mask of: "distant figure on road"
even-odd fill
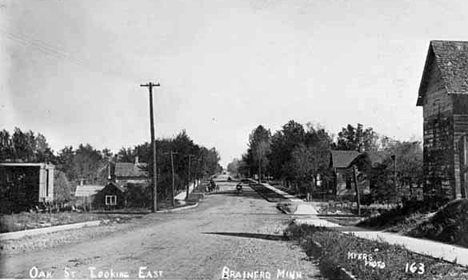
[[[242,185],[240,182],[238,185],[237,183],[236,190],[237,195],[238,194],[242,193]]]
[[[210,181],[209,190],[209,192],[211,192],[215,190],[216,188],[216,184],[212,178]]]

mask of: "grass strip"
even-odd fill
[[[329,229],[307,225],[298,225],[292,222],[285,231],[285,235],[292,240],[298,241],[301,246],[308,255],[319,259],[319,266],[325,276],[334,279],[344,279],[340,276],[341,272],[337,269],[341,267],[359,279],[468,279],[468,268],[431,257],[418,254],[408,250],[403,247],[398,245],[394,245],[381,241],[375,241],[359,238],[351,234],[345,234]]]
[[[281,195],[264,186],[261,184],[256,183],[252,183],[248,185],[256,192],[265,199],[270,202],[278,202],[284,200],[284,197]]]

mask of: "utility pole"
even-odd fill
[[[188,201],[189,194],[190,178],[190,171],[191,163],[191,159],[193,156],[194,155],[190,154],[188,156],[188,176],[187,181],[186,196],[185,200]]]
[[[152,199],[152,211],[153,213],[157,211],[158,210],[157,197],[157,175],[156,142],[154,129],[153,104],[153,98],[152,91],[153,87],[158,87],[161,85],[159,83],[155,84],[150,82],[146,84],[141,84],[140,87],[148,87],[149,91],[149,95],[150,117],[150,124],[151,140],[153,151],[153,175],[152,182],[153,186]]]
[[[361,216],[360,194],[358,185],[357,180],[357,170],[356,165],[353,165],[353,176],[355,187],[357,204],[358,216]]]

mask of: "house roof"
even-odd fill
[[[143,169],[147,166],[145,163],[140,163],[136,164],[132,163],[127,163],[117,162],[119,163],[115,163],[115,168],[114,175],[117,177],[133,177],[135,178],[148,177],[148,176],[147,172]]]
[[[78,185],[75,191],[75,196],[78,197],[87,197],[91,196],[95,194],[104,188],[106,186],[100,185]]]
[[[347,168],[356,157],[360,155],[360,153],[356,151],[338,150],[332,150],[331,153],[331,166],[334,168]]]
[[[433,61],[440,70],[445,87],[448,94],[468,94],[468,41],[447,41],[435,40],[430,42],[429,49],[427,54],[426,61],[421,81],[418,95],[417,106],[422,106],[422,103],[428,82],[430,67]]]
[[[380,165],[384,164],[387,159],[389,158],[389,154],[385,152],[375,151],[373,152],[365,152],[359,155],[354,161],[356,162],[362,160],[366,161],[372,168],[378,167]]]
[[[123,191],[124,193],[126,189],[123,186],[113,182],[108,183],[105,187],[107,188],[109,186],[113,186],[117,188],[117,189],[123,193]]]

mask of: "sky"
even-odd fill
[[[422,140],[422,109],[416,106],[417,93],[430,40],[468,40],[467,0],[406,0],[381,1],[371,0],[135,0],[131,1],[103,0],[90,1],[80,0],[30,0],[14,1],[0,0],[0,129],[12,130],[16,127],[45,135],[54,152],[68,145],[76,146],[87,142],[97,149],[109,148],[114,151],[150,140],[148,93],[140,84],[151,82],[162,84],[154,92],[156,134],[158,138],[175,136],[184,129],[196,143],[219,151],[223,167],[246,151],[249,135],[260,123],[274,133],[290,120],[305,124],[309,122],[322,125],[331,133],[336,134],[348,124],[362,123],[380,134],[402,140]]]

